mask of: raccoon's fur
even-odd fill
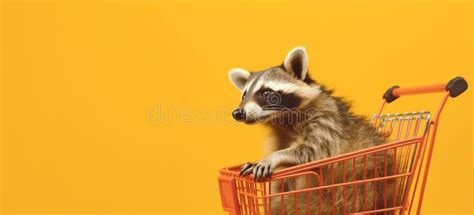
[[[262,123],[270,128],[271,132],[267,145],[268,155],[258,163],[248,163],[241,168],[241,175],[253,174],[254,180],[260,180],[271,176],[272,172],[279,169],[315,161],[374,146],[384,143],[386,139],[376,131],[364,117],[356,115],[350,111],[350,105],[341,98],[333,96],[331,91],[315,81],[309,76],[306,50],[301,47],[297,47],[288,53],[282,65],[251,73],[243,69],[232,69],[229,74],[231,81],[242,93],[242,100],[239,106],[233,113],[234,119],[250,124],[258,122]],[[319,192],[311,192],[309,199],[311,198],[309,214],[342,214],[343,208],[346,213],[381,208],[381,202],[373,202],[376,186],[383,186],[375,182],[364,185],[350,186],[345,187],[345,193],[340,189],[327,189],[322,192],[322,212],[318,208]],[[306,202],[308,195],[303,194],[285,196],[284,205],[284,214],[302,214],[308,214]],[[337,164],[333,169],[336,175],[334,179],[327,175],[322,179],[324,184],[329,184],[342,182],[342,168]],[[377,167],[379,173],[384,171],[381,165],[374,166],[374,162],[366,162],[366,177],[371,178],[376,177],[374,171]],[[272,197],[272,214],[282,214],[281,197]],[[357,178],[362,178],[363,161],[357,158],[355,162]],[[294,189],[296,182],[296,189],[305,187],[299,184],[298,180],[285,182],[286,191]],[[385,156],[386,167],[391,171],[393,166],[391,156]],[[353,174],[352,169],[353,164],[348,162],[345,169],[348,175]],[[342,204],[343,199],[342,195],[346,195],[344,199],[356,200],[355,204]],[[280,184],[274,183],[272,188],[274,193],[280,192]],[[388,198],[392,197],[391,185],[385,189]],[[383,156],[368,159],[377,159],[379,164],[384,162]],[[317,182],[311,182],[312,186],[316,186]],[[362,196],[364,191],[366,196],[365,201]],[[363,208],[363,200],[366,206]]]

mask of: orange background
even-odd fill
[[[386,89],[395,84],[406,86],[422,84],[442,83],[459,74],[472,83],[472,29],[472,1],[447,0],[355,1],[344,0],[326,1],[247,1],[243,0],[221,1],[21,1],[5,0],[1,6],[1,139],[1,214],[56,214],[222,213],[217,186],[217,168],[259,159],[262,155],[262,142],[265,132],[262,127],[239,124],[231,119],[230,112],[241,97],[228,80],[227,71],[234,66],[257,70],[281,63],[288,50],[302,44],[308,50],[310,71],[313,77],[353,101],[355,112],[368,115],[375,112]],[[472,88],[466,94],[449,101],[443,114],[424,205],[424,213],[473,213],[473,171]],[[416,103],[436,107],[438,97],[434,96],[400,99],[394,111],[417,110],[422,107],[410,107]]]

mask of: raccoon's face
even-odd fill
[[[237,109],[232,114],[235,119],[247,123],[264,122],[268,122],[272,119],[277,118],[290,111],[297,111],[306,104],[321,93],[320,87],[311,80],[308,75],[307,57],[305,49],[301,47],[297,47],[289,52],[281,66],[273,67],[262,71],[252,72],[239,68],[233,69],[229,72],[230,79],[234,86],[242,92],[241,102]]]

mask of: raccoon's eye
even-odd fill
[[[270,95],[271,91],[267,90],[263,92],[262,95],[262,96],[266,97]]]

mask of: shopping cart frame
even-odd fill
[[[384,182],[391,179],[396,180],[396,177],[406,177],[406,181],[401,189],[405,189],[400,198],[402,202],[400,205],[386,208],[376,208],[372,210],[357,212],[351,214],[372,214],[381,212],[398,211],[400,214],[411,213],[413,209],[416,213],[420,215],[431,162],[437,132],[441,114],[446,103],[449,97],[455,98],[461,94],[467,89],[468,85],[465,79],[461,77],[452,78],[447,84],[442,84],[414,87],[402,88],[396,85],[388,89],[383,96],[383,101],[379,109],[378,114],[374,115],[372,122],[374,126],[378,126],[379,120],[383,120],[382,113],[386,105],[396,100],[401,97],[433,93],[442,93],[443,97],[434,115],[429,114],[425,120],[427,124],[422,135],[406,139],[391,142],[377,146],[340,155],[317,161],[283,169],[275,172],[268,181],[284,180],[288,178],[305,177],[313,177],[320,183],[317,187],[295,190],[283,193],[269,194],[264,185],[261,192],[268,194],[264,196],[257,191],[257,184],[251,176],[243,177],[239,177],[239,170],[241,165],[225,168],[219,170],[220,174],[218,180],[223,209],[233,215],[242,214],[271,214],[267,209],[268,202],[259,203],[260,200],[285,195],[289,195],[307,192],[315,192],[335,187],[356,186],[356,183],[371,183]],[[338,162],[353,159],[360,157],[392,150],[396,151],[398,147],[411,146],[410,144],[421,144],[421,147],[413,149],[413,159],[411,162],[409,171],[401,174],[374,178],[336,184],[322,185],[321,176],[311,170],[326,165],[333,165]],[[245,205],[246,202],[242,200],[242,191],[238,191],[238,187],[245,185],[246,189],[256,187],[252,190],[245,190],[244,194],[252,199],[251,205]],[[424,116],[422,111],[419,116]],[[245,212],[242,208],[246,208]],[[415,198],[417,201],[415,205]]]

